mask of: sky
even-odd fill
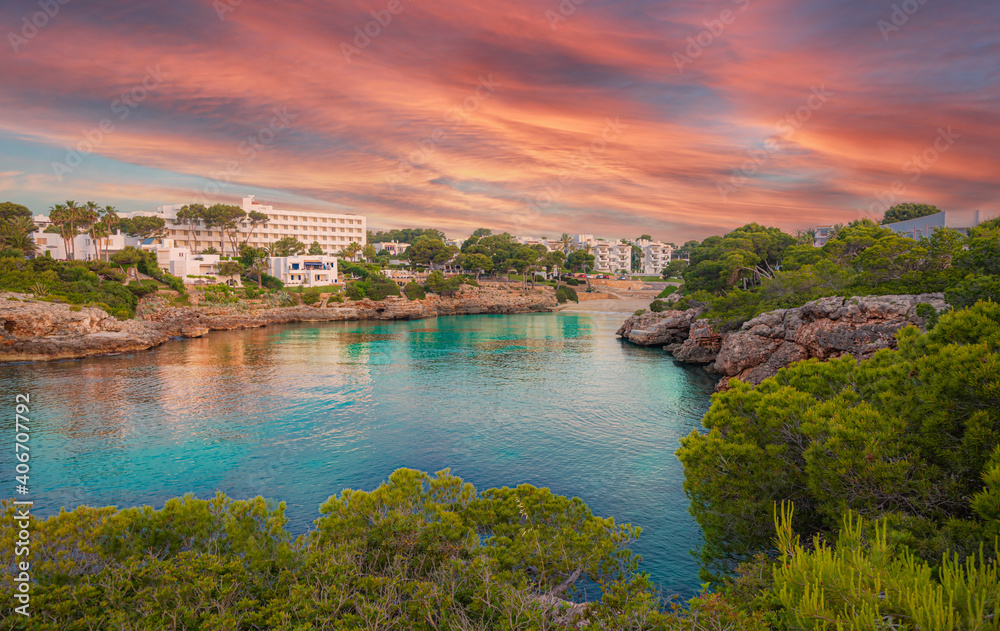
[[[39,212],[68,199],[114,205],[121,211],[148,210],[167,203],[236,203],[246,193],[279,207],[364,213],[371,228],[436,227],[457,238],[481,226],[527,236],[591,233],[612,238],[646,235],[680,244],[756,221],[790,230],[880,216],[894,202],[924,202],[950,211],[1000,208],[1000,3],[993,0],[719,0],[703,1],[517,0],[469,3],[450,0],[30,0],[3,0],[0,10],[0,197]]]

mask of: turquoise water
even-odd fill
[[[447,467],[480,489],[528,483],[584,499],[595,513],[641,526],[644,532],[634,548],[665,595],[692,595],[698,587],[696,560],[689,553],[701,537],[682,490],[682,469],[674,454],[679,438],[699,426],[715,381],[701,370],[677,365],[661,350],[625,345],[613,336],[623,317],[618,314],[558,314],[467,316],[397,323],[322,323],[214,333],[202,339],[172,341],[148,352],[75,361],[0,366],[0,394],[12,413],[15,393],[31,394],[32,496],[41,515],[79,505],[162,505],[167,498],[190,492],[205,498],[220,490],[237,499],[258,495],[287,501],[290,530],[302,533],[318,515],[318,504],[344,488],[373,489],[399,466],[434,471]],[[3,470],[13,470],[12,449],[3,449]]]

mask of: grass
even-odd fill
[[[646,282],[663,282],[663,278],[660,276],[631,276],[631,280],[638,280]]]
[[[335,293],[342,290],[344,286],[338,285],[327,285],[329,286],[305,287],[287,287],[283,290],[293,293],[303,293],[309,290],[316,289],[323,293]]]

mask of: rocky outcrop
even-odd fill
[[[724,375],[717,389],[725,389],[731,377],[756,385],[792,363],[811,358],[828,359],[848,354],[859,360],[870,358],[879,349],[895,347],[895,334],[901,328],[911,324],[923,326],[924,322],[917,314],[916,306],[924,302],[940,312],[947,308],[943,294],[911,295],[870,296],[847,298],[833,297],[816,300],[797,308],[776,310],[762,314],[743,324],[740,330],[718,335],[707,320],[693,321],[686,333],[671,329],[671,340],[663,345],[679,361],[702,364],[709,370]],[[658,331],[664,326],[645,316],[632,316],[618,333],[629,340],[660,339],[646,331]],[[673,341],[683,336],[683,343]]]
[[[691,327],[702,311],[695,309],[690,309],[686,311],[666,311],[658,313],[648,313],[629,317],[616,334],[636,344],[646,346],[680,345],[688,338]]]
[[[915,311],[918,304],[929,304],[940,312],[947,308],[943,294],[871,296],[847,298],[833,297],[816,300],[798,308],[771,311],[744,323],[740,330],[726,335],[712,369],[726,376],[724,382],[733,376],[752,384],[758,384],[791,363],[811,358],[826,359],[847,355],[859,360],[868,359],[880,349],[896,347],[896,331],[908,325],[925,325]]]
[[[691,325],[688,338],[679,347],[666,349],[673,351],[673,355],[679,360],[687,363],[706,364],[714,363],[722,345],[722,336],[715,332],[710,322],[706,320],[697,320]]]
[[[27,361],[65,359],[144,350],[178,337],[199,337],[211,331],[253,328],[282,323],[369,320],[410,320],[452,315],[507,314],[551,311],[557,304],[553,292],[538,292],[525,295],[486,290],[469,290],[452,297],[431,296],[423,300],[411,301],[401,297],[391,297],[379,302],[367,300],[331,303],[324,308],[310,306],[264,309],[238,309],[234,307],[168,307],[156,300],[144,301],[139,310],[140,319],[120,321],[102,310],[34,300],[30,295],[0,293],[0,361]]]

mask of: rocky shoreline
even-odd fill
[[[211,331],[256,328],[274,324],[311,322],[382,320],[412,320],[452,315],[511,314],[553,311],[557,304],[553,292],[536,291],[526,295],[486,289],[468,289],[453,297],[430,296],[424,299],[411,301],[403,297],[391,297],[379,302],[367,300],[332,303],[323,308],[311,306],[240,310],[226,306],[164,307],[155,300],[145,300],[140,304],[138,319],[121,321],[102,310],[35,300],[30,294],[0,293],[0,362],[50,361],[145,350],[162,344],[171,339],[200,337]]]
[[[832,297],[812,301],[800,307],[767,312],[745,322],[739,330],[722,333],[716,331],[708,320],[698,318],[703,312],[698,309],[645,314],[628,318],[616,334],[630,342],[645,346],[662,346],[679,361],[702,365],[711,372],[723,375],[716,391],[725,390],[731,377],[756,385],[792,363],[812,358],[826,360],[848,354],[860,360],[869,358],[880,349],[896,347],[896,331],[908,325],[925,326],[925,320],[917,314],[917,304],[930,304],[938,313],[948,308],[943,294],[922,294],[854,297],[850,298]]]

